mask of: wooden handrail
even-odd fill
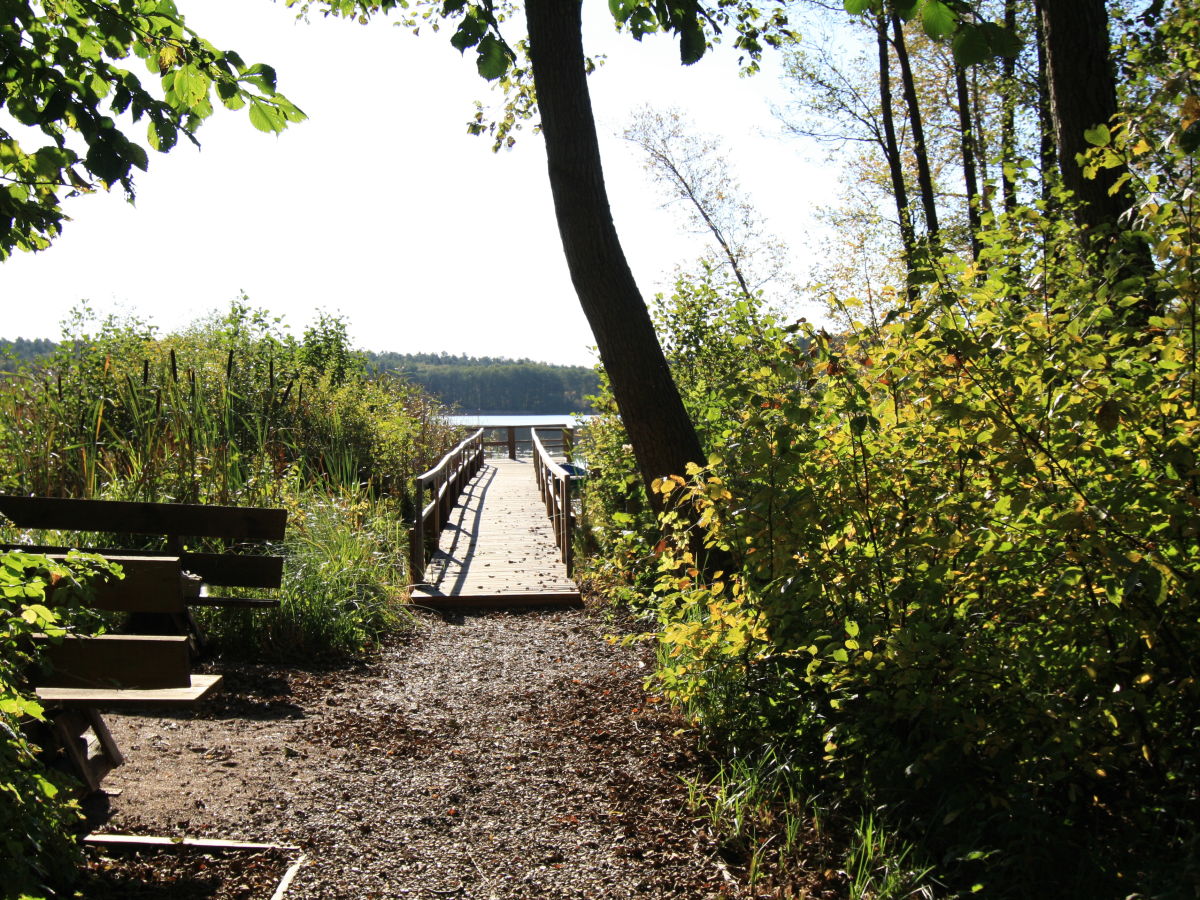
[[[410,549],[410,571],[412,584],[417,584],[422,582],[428,552],[427,541],[436,539],[463,489],[483,465],[482,427],[449,451],[432,469],[416,476],[414,503],[415,514]],[[430,492],[429,503],[425,502],[426,491]]]
[[[482,445],[486,448],[505,448],[509,459],[517,459],[518,448],[524,445],[532,445],[532,440],[517,440],[517,432],[521,429],[530,429],[531,435],[534,428],[553,430],[560,430],[564,436],[571,434],[571,426],[565,423],[516,423],[509,425],[503,425],[481,426],[485,432],[506,432],[503,440],[484,440]]]
[[[571,503],[571,483],[582,476],[574,475],[552,459],[535,427],[530,431],[534,448],[534,470],[539,492],[546,508],[546,512],[552,523],[556,542],[563,562],[569,575],[573,573],[573,534],[575,518]]]

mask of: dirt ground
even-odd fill
[[[418,632],[358,669],[329,671],[215,664],[227,677],[222,692],[183,714],[105,716],[128,761],[105,779],[111,795],[99,812],[98,831],[272,842],[301,848],[288,854],[192,854],[185,866],[158,854],[166,887],[151,889],[155,860],[93,851],[91,896],[271,897],[282,871],[302,853],[306,857],[285,895],[289,898],[733,898],[746,896],[715,840],[688,810],[684,777],[698,777],[700,764],[675,716],[641,690],[648,663],[642,649],[609,643],[605,622],[583,610],[467,615],[423,614]]]

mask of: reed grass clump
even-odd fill
[[[47,496],[251,505],[281,502],[285,482],[294,481],[318,491],[353,489],[404,498],[410,475],[432,462],[453,443],[455,431],[444,419],[441,406],[416,387],[396,378],[368,378],[364,362],[349,347],[343,322],[324,316],[298,341],[267,314],[238,301],[225,314],[200,321],[183,332],[159,338],[152,327],[138,320],[109,318],[99,323],[81,312],[71,321],[60,346],[44,364],[19,370],[0,384],[0,483],[10,492]]]
[[[222,652],[259,659],[312,661],[358,656],[377,645],[385,635],[406,629],[413,621],[404,597],[408,585],[407,554],[407,530],[393,500],[370,499],[359,494],[322,497],[310,491],[287,498],[289,525],[283,549],[286,561],[279,607],[259,609],[207,608],[200,610],[200,621]]]
[[[205,609],[200,616],[225,650],[256,658],[313,658],[359,654],[408,621],[402,602],[408,578],[406,517],[410,516],[412,476],[429,467],[459,439],[439,403],[417,387],[393,376],[371,377],[361,356],[350,348],[344,321],[323,315],[297,339],[264,311],[252,309],[242,298],[224,314],[211,316],[164,338],[142,320],[109,318],[98,322],[85,307],[73,316],[56,351],[40,365],[23,367],[0,381],[0,489],[8,493],[72,498],[288,507],[289,515],[281,606],[265,610]],[[60,543],[66,536],[21,534],[8,527],[7,541]]]

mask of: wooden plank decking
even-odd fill
[[[553,528],[537,491],[531,460],[490,459],[463,492],[439,538],[439,546],[426,567],[425,584],[415,587],[412,593],[413,604],[436,607],[504,607],[580,603],[578,587],[570,580],[555,543]]]

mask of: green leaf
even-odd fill
[[[1097,424],[1103,432],[1110,433],[1116,429],[1120,421],[1120,405],[1111,399],[1103,401],[1096,410],[1095,416]]]
[[[198,104],[207,96],[209,87],[209,78],[193,65],[188,65],[175,71],[171,88],[179,105],[186,109],[190,109]]]
[[[477,64],[477,68],[480,75],[489,81],[498,79],[504,76],[510,65],[510,52],[504,44],[492,35],[488,34],[479,42]]]
[[[921,12],[923,29],[928,36],[936,40],[942,39],[954,33],[958,19],[954,12],[944,3],[939,0],[926,0]]]
[[[955,62],[960,66],[965,68],[985,62],[992,57],[992,48],[988,41],[986,33],[981,28],[974,26],[964,26],[954,35],[951,46]]]
[[[1180,131],[1178,140],[1180,148],[1187,154],[1194,154],[1200,147],[1200,120],[1190,124],[1187,128]]]
[[[843,0],[843,5],[846,11],[852,15],[859,15],[869,11],[878,11],[879,7],[878,0]]]
[[[986,37],[992,56],[996,57],[1015,58],[1020,54],[1023,44],[1021,38],[1014,32],[997,23],[991,22],[984,22],[971,27],[980,30]]]
[[[476,46],[487,32],[487,22],[480,17],[468,14],[459,25],[459,26],[449,43],[461,52],[465,53],[466,49]]]
[[[1091,145],[1099,147],[1107,146],[1111,139],[1111,135],[1108,126],[1102,123],[1084,131],[1084,139]]]
[[[251,124],[261,131],[271,133],[279,133],[283,131],[286,125],[283,115],[273,106],[257,98],[251,98],[249,116]]]
[[[707,50],[707,43],[702,25],[697,17],[693,17],[685,21],[678,29],[680,40],[680,53],[682,64],[691,65],[703,57]]]
[[[634,13],[640,7],[640,0],[609,0],[609,6],[610,12],[616,21],[623,24],[627,22]]]

